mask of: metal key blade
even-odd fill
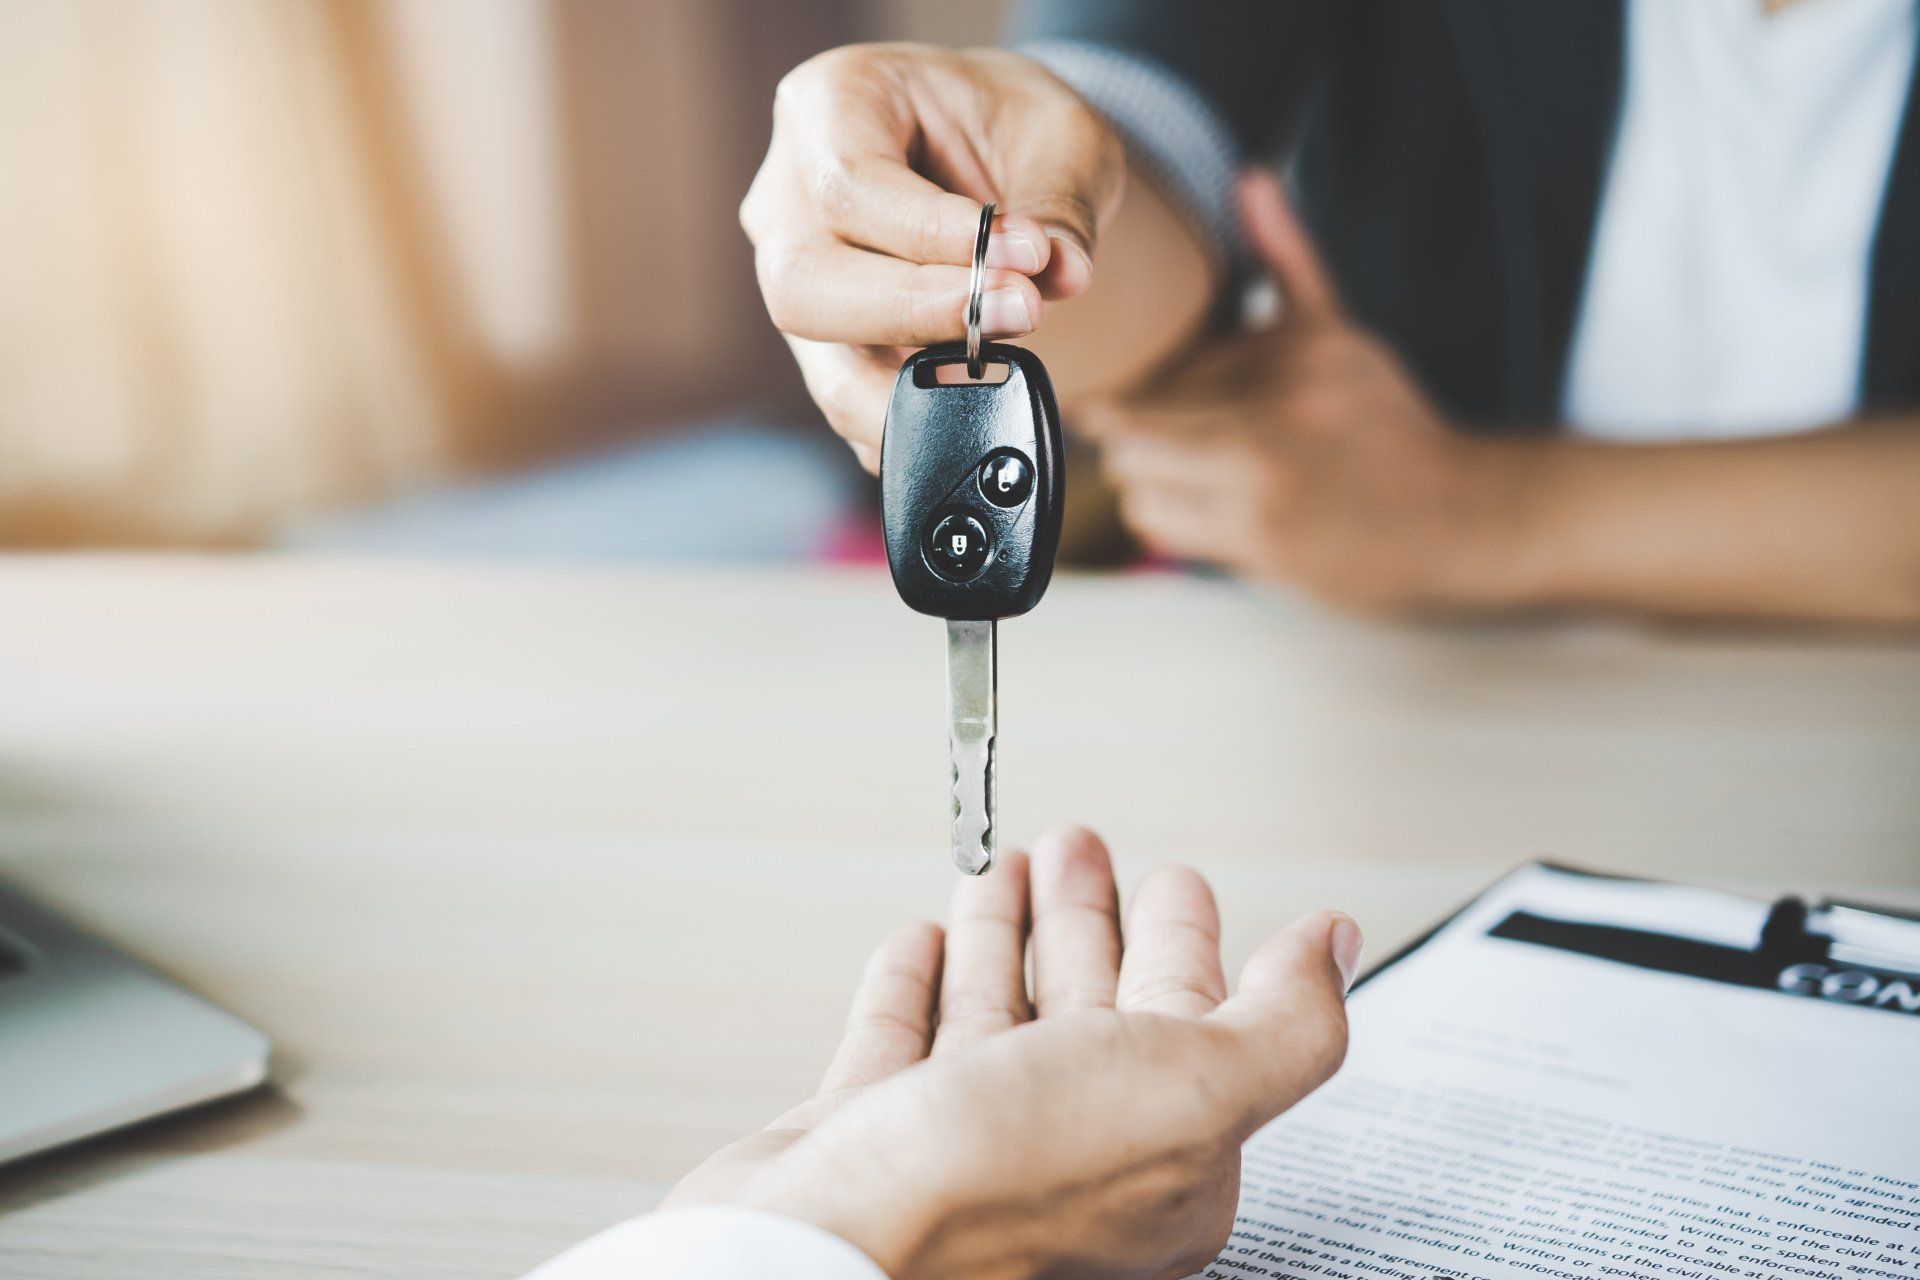
[[[956,866],[966,874],[979,875],[989,869],[995,850],[994,767],[996,728],[996,624],[992,621],[951,621],[947,622],[950,734],[950,747],[953,775],[952,853]]]

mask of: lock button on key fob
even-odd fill
[[[966,582],[978,575],[985,566],[991,551],[991,545],[984,526],[974,516],[961,512],[952,512],[936,519],[927,541],[926,555],[936,574],[950,582]]]

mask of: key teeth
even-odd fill
[[[968,874],[983,874],[991,868],[995,857],[997,840],[997,816],[995,790],[996,776],[997,736],[990,736],[986,743],[986,764],[984,774],[982,825],[979,843],[980,857],[979,866]]]
[[[951,854],[960,872],[976,876],[990,869],[995,851],[994,784],[996,745],[994,696],[995,627],[992,621],[948,621],[949,732],[952,801]]]
[[[994,834],[990,818],[981,828],[977,839],[961,825],[965,807],[959,793],[959,776],[955,769],[953,830],[953,860],[958,870],[969,875],[981,875],[991,868],[995,852]]]
[[[977,840],[971,840],[961,824],[966,808],[961,792],[961,772],[957,765],[952,767],[953,829],[953,859],[957,868],[965,874],[976,876],[984,874],[992,868],[996,852],[993,793],[994,781],[995,740],[989,739],[986,746],[987,759],[984,782],[984,808],[981,827]]]

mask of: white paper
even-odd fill
[[[1920,1280],[1920,1017],[1897,1010],[1850,1005],[1664,973],[1485,934],[1513,911],[1680,933],[1747,947],[1757,938],[1766,904],[1679,887],[1607,882],[1531,867],[1513,874],[1427,944],[1354,993],[1350,1055],[1334,1081],[1251,1139],[1245,1150],[1239,1219],[1229,1248],[1202,1275],[1218,1280],[1307,1276],[1335,1280],[1427,1280],[1431,1277],[1836,1280]]]

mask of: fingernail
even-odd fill
[[[1026,234],[1015,232],[994,232],[989,237],[985,261],[987,267],[1009,269],[1031,274],[1041,270],[1041,257],[1038,245]]]
[[[1049,238],[1055,254],[1061,255],[1062,265],[1056,268],[1062,285],[1071,290],[1083,289],[1091,280],[1092,266],[1090,256],[1077,240],[1061,232],[1049,232]]]
[[[1336,916],[1331,932],[1331,942],[1334,958],[1343,980],[1343,991],[1349,989],[1353,982],[1364,945],[1364,939],[1356,921],[1343,914]]]
[[[1005,337],[1026,333],[1033,327],[1026,299],[1018,288],[1007,287],[990,291],[983,296],[981,310],[981,328],[988,336]]]

